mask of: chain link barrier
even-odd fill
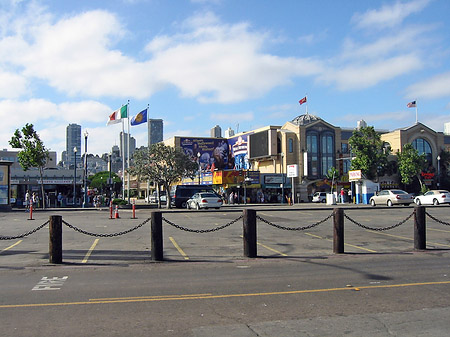
[[[199,230],[191,229],[178,225],[162,216],[162,220],[166,222],[168,224],[178,229],[189,232],[196,233],[208,233],[218,231],[225,228],[230,226],[238,221],[243,218],[243,214],[237,218],[226,224],[219,226],[215,228],[203,230]]]
[[[49,220],[46,221],[46,222],[34,229],[30,231],[20,235],[14,236],[0,236],[0,240],[11,240],[20,239],[30,235],[33,234],[46,226],[49,222]]]
[[[446,222],[443,221],[438,219],[427,212],[424,213],[433,220],[441,224],[445,225],[450,226],[450,223]]]
[[[62,221],[63,224],[72,229],[80,233],[91,236],[96,237],[115,237],[127,234],[138,229],[143,226],[151,220],[151,218],[149,218],[145,220],[145,221],[138,225],[134,227],[127,230],[115,233],[107,234],[102,234],[90,232],[84,230],[72,225],[67,222],[63,220]]]
[[[287,227],[276,224],[273,223],[257,215],[256,218],[261,221],[269,225],[279,229],[285,230],[296,231],[300,231],[310,229],[315,227],[325,222],[330,219],[333,215],[333,213],[331,213],[331,214],[322,220],[310,225],[301,227]]]
[[[415,213],[415,211],[412,212],[412,213],[403,220],[398,223],[391,226],[385,227],[372,227],[366,226],[349,217],[348,215],[344,213],[344,217],[353,223],[360,227],[368,230],[379,231],[385,231],[390,230],[394,228],[398,227],[403,224],[411,218]]]

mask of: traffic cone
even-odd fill
[[[118,209],[118,205],[116,205],[115,212],[115,219],[119,219],[120,218],[119,215]]]

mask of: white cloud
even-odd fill
[[[364,13],[358,13],[354,15],[352,19],[359,28],[380,28],[378,29],[386,28],[391,28],[400,25],[407,16],[419,12],[427,6],[430,0],[416,0],[408,2],[397,1],[392,4],[384,5],[379,9],[375,9],[369,10]]]
[[[317,81],[329,84],[336,84],[339,90],[358,90],[367,88],[375,85],[383,81],[386,81],[394,78],[400,75],[405,74],[422,66],[422,61],[415,55],[410,54],[389,58],[384,60],[363,64],[357,64],[357,63],[331,68],[325,73],[319,76]]]
[[[216,121],[243,121],[241,122],[248,121],[253,121],[254,119],[254,113],[252,112],[246,112],[244,113],[238,113],[234,114],[226,113],[214,113],[210,115],[210,119]]]
[[[436,98],[450,96],[450,72],[446,72],[420,82],[414,84],[408,87],[406,91],[406,97],[413,99],[428,98]]]

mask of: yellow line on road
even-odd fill
[[[182,256],[183,256],[185,260],[189,260],[189,257],[187,255],[181,248],[173,238],[174,237],[169,237],[170,240],[175,247]]]
[[[418,286],[439,285],[443,285],[450,284],[450,281],[442,281],[438,282],[428,282],[414,283],[377,285],[369,286],[357,286],[351,287],[331,288],[287,291],[277,292],[246,293],[236,294],[232,294],[212,295],[208,294],[192,295],[175,295],[167,297],[130,298],[121,298],[102,300],[96,300],[72,302],[39,303],[23,304],[0,305],[0,308],[21,308],[44,307],[82,305],[103,304],[126,303],[148,302],[171,301],[189,300],[212,299],[218,299],[244,297],[268,296],[283,295],[289,295],[313,293],[322,293],[340,291],[354,291],[357,289],[381,289]]]
[[[436,229],[431,228],[427,228],[427,230],[434,231],[442,232],[449,233],[450,233],[450,231],[446,230]]]
[[[259,242],[257,242],[257,245],[259,245],[271,251],[276,253],[277,254],[284,256],[288,256],[288,255],[279,251],[269,247]],[[244,238],[242,237],[244,236],[240,235],[241,238]]]
[[[82,263],[87,263],[88,260],[92,252],[95,248],[99,240],[100,239],[95,239],[94,242],[86,254],[83,260],[82,259]]]
[[[212,296],[212,294],[210,293],[205,293],[201,294],[196,294],[176,295],[170,295],[150,296],[129,297],[115,298],[107,298],[89,299],[89,301],[107,301],[124,300],[145,299],[164,299],[168,298],[185,297],[190,298],[188,297],[208,296]]]
[[[344,246],[348,246],[359,249],[364,250],[370,252],[377,253],[375,252],[377,251],[366,248],[350,244],[346,243],[344,243]],[[308,233],[303,233],[305,234],[314,237],[326,240],[332,242],[333,240],[318,236],[319,235],[316,235]]]
[[[414,239],[412,238],[401,236],[390,234],[378,232],[377,231],[367,230],[367,231],[378,234],[392,237],[397,238],[403,239],[406,240],[413,241]],[[430,246],[439,246],[450,247],[450,245],[443,244],[431,242],[427,242],[426,244]]]
[[[23,240],[19,240],[19,241],[4,249],[0,251],[0,253],[1,253],[10,249],[21,243]]]

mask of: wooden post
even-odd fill
[[[243,230],[244,252],[244,257],[257,258],[257,241],[256,218],[256,211],[252,209],[243,209]]]
[[[163,261],[163,241],[162,218],[162,213],[158,211],[154,211],[156,212],[151,212],[151,257],[153,261]]]
[[[425,250],[426,248],[426,226],[425,207],[423,206],[417,206],[416,208],[415,206],[414,219],[414,249],[419,250]]]
[[[333,252],[337,254],[341,254],[344,253],[344,216],[343,209],[339,208],[335,208],[333,212],[334,233],[333,238]]]
[[[58,264],[62,264],[62,216],[56,216],[50,216],[49,221],[49,263]]]

